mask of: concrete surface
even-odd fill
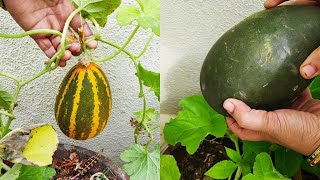
[[[263,9],[263,4],[264,0],[230,0],[226,1],[212,0],[161,0],[161,52],[160,56],[161,62],[161,114],[175,114],[179,109],[177,105],[182,98],[200,93],[199,77],[202,64],[208,52],[212,46],[218,39],[225,32],[232,27],[248,16]]]
[[[113,97],[113,109],[111,117],[107,126],[102,134],[90,140],[84,141],[77,141],[67,138],[59,129],[56,124],[54,116],[54,100],[60,83],[67,71],[77,62],[77,58],[73,58],[66,68],[60,68],[35,80],[23,88],[18,99],[18,106],[15,110],[14,113],[17,118],[12,124],[13,128],[29,125],[35,123],[48,123],[53,124],[55,128],[59,133],[60,142],[82,146],[92,150],[98,150],[103,149],[106,154],[117,163],[120,164],[119,154],[129,146],[134,141],[133,136],[133,128],[130,127],[129,121],[134,111],[138,111],[142,109],[142,100],[138,98],[139,88],[138,81],[135,75],[135,68],[127,56],[122,53],[110,62],[100,63],[108,78],[110,83]],[[20,39],[6,39],[0,38],[0,72],[10,73],[23,79],[27,78],[39,71],[44,67],[43,63],[46,57],[30,37]],[[103,29],[102,34],[115,43],[122,45],[133,30],[134,26],[121,28],[116,24],[115,13],[109,18],[106,28]],[[156,37],[152,41],[151,46],[141,60],[147,69],[158,72],[160,68],[159,58],[160,52],[160,38]],[[18,33],[23,31],[15,22],[7,12],[0,9],[0,32],[13,34]],[[141,29],[127,48],[133,52],[139,53],[148,39],[151,32]],[[105,57],[112,54],[115,50],[113,47],[102,48],[100,43],[100,47],[95,54],[98,57]],[[15,83],[1,77],[0,82],[3,87],[13,93],[15,89]],[[149,102],[148,107],[155,107],[159,110],[159,103],[152,93],[149,93],[147,97]],[[133,4],[137,5],[134,0],[124,0],[122,4]],[[159,142],[159,136],[155,136]]]

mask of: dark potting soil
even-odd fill
[[[170,153],[174,156],[177,162],[181,175],[181,180],[202,180],[204,177],[204,173],[210,169],[213,165],[223,160],[228,159],[227,155],[225,151],[224,146],[235,149],[234,144],[229,138],[215,138],[212,136],[208,136],[202,143],[196,152],[192,155],[187,154],[186,147],[180,146]]]

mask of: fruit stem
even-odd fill
[[[67,19],[64,26],[63,30],[60,44],[61,48],[61,52],[58,56],[57,59],[61,59],[65,52],[66,46],[66,38],[69,27],[70,24],[72,19],[73,19],[75,15],[79,13],[82,9],[83,8],[79,8],[75,10],[74,10]]]
[[[137,26],[136,27],[128,38],[123,45],[124,46],[122,46],[113,54],[112,55],[105,58],[100,59],[94,58],[93,57],[93,61],[98,62],[104,62],[112,59],[122,52],[125,48],[130,42],[133,38],[134,36],[137,32],[139,30],[140,26],[139,25]],[[96,40],[100,40],[102,39],[98,39]],[[104,42],[103,40],[102,42]]]
[[[146,44],[141,52],[136,56],[134,57],[137,59],[139,59],[146,51],[150,44],[152,39],[153,39],[154,33],[152,33],[149,38]]]
[[[58,31],[49,29],[35,29],[37,30],[32,30],[28,31],[18,34],[4,34],[0,33],[0,37],[5,38],[21,38],[27,36],[38,34],[51,34],[59,36],[62,36],[62,33]]]

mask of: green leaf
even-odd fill
[[[84,18],[88,18],[90,16],[94,18],[98,23],[101,27],[104,27],[107,21],[107,16],[114,12],[119,6],[121,4],[121,0],[72,0],[74,4],[77,8],[82,8],[81,14]]]
[[[216,112],[210,107],[202,96],[193,96],[182,99],[178,105],[184,109],[179,112],[177,117],[170,120],[170,122],[165,124],[164,129],[164,137],[167,143],[174,145],[179,142],[184,146],[186,146],[187,152],[191,154],[195,153],[201,142],[209,133],[217,137],[223,137],[226,132],[226,123],[224,117]]]
[[[236,170],[239,165],[229,160],[224,160],[220,162],[219,162],[209,169],[205,174],[206,175],[212,177],[210,178],[219,179],[225,179],[231,176],[235,170]]]
[[[263,180],[274,180],[278,179],[285,180],[289,180],[289,179],[280,174],[274,167],[271,159],[270,155],[264,152],[257,155],[255,161],[253,168],[253,174],[249,174],[244,177],[243,179],[246,180],[256,179]]]
[[[55,170],[53,168],[47,167],[43,167],[29,166],[23,165],[20,170],[20,172],[19,177],[15,180],[48,180],[56,174]]]
[[[127,172],[130,177],[130,180],[159,180],[160,176],[160,147],[158,144],[155,148],[153,152],[148,152],[145,147],[138,144],[134,144],[132,145],[131,145],[130,149],[123,152],[120,156],[121,160],[127,163],[123,167],[123,169]]]
[[[236,151],[227,147],[225,147],[226,152],[229,158],[233,161],[237,163],[240,163],[241,159],[241,158],[240,154]]]
[[[143,68],[143,67],[140,62],[138,66],[139,72],[135,75],[142,80],[144,85],[151,88],[152,92],[153,90],[155,94],[158,98],[158,101],[160,101],[160,74],[155,72],[149,71]]]
[[[317,76],[312,82],[309,87],[311,93],[313,98],[316,99],[320,99],[320,76]]]
[[[251,166],[243,165],[241,165],[242,169],[242,176],[245,176],[251,173]]]
[[[181,175],[178,168],[177,163],[175,159],[172,155],[162,155],[160,156],[161,160],[161,168],[160,179],[163,180],[179,180]]]
[[[3,90],[0,90],[0,109],[2,109],[9,110],[10,108],[10,106],[12,102],[12,96],[10,95],[11,94]]]
[[[301,164],[301,168],[307,172],[308,172],[315,175],[319,178],[320,178],[320,163],[319,163],[315,166],[310,166],[310,163],[305,159],[304,159]]]
[[[139,4],[143,12],[142,16],[138,19],[137,20],[140,26],[144,28],[145,29],[151,28],[154,33],[158,36],[160,36],[160,0],[136,0]]]
[[[272,147],[272,144],[268,142],[259,141],[261,142],[259,142],[243,141],[243,156],[241,162],[246,165],[252,167],[255,161],[256,155],[261,153],[262,152],[270,152],[270,148]]]
[[[151,122],[157,119],[158,119],[159,115],[159,114],[154,108],[150,108],[146,110],[145,113],[145,122]],[[136,120],[139,122],[141,122],[143,113],[143,111],[138,111],[133,113],[136,115]]]
[[[279,172],[287,177],[291,177],[294,176],[300,167],[303,157],[301,154],[289,149],[283,147],[279,147],[275,152],[275,166],[276,168]]]
[[[132,24],[133,21],[137,19],[141,16],[139,9],[134,6],[130,5],[126,5],[128,6],[123,6],[119,8],[116,18],[120,26],[124,26]]]
[[[14,180],[18,178],[20,173],[20,170],[22,166],[21,164],[14,164],[13,167],[2,176],[1,175],[0,180]]]

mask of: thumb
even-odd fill
[[[240,127],[251,130],[258,131],[266,131],[267,125],[268,125],[268,121],[272,121],[271,117],[267,111],[262,110],[258,110],[252,109],[243,102],[239,100],[230,98],[230,99],[225,100],[223,106],[228,112],[237,122]]]
[[[304,62],[301,66],[300,69],[300,74],[301,74],[303,78],[307,79],[311,79],[315,77],[316,75],[320,74],[320,47],[319,47],[311,53]]]

